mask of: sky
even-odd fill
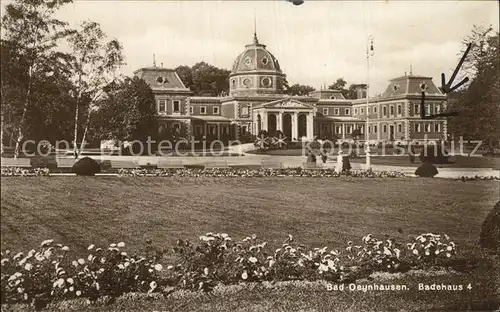
[[[324,85],[328,85],[341,76],[349,83],[366,83],[369,77],[372,95],[384,92],[390,78],[402,76],[412,68],[413,74],[432,77],[435,84],[440,84],[440,76],[443,71],[449,78],[459,60],[463,38],[469,35],[474,24],[499,28],[499,5],[497,1],[317,1],[306,0],[300,7],[284,0],[236,1],[110,1],[95,0],[90,1],[77,0],[72,4],[67,5],[57,14],[76,28],[84,19],[98,22],[110,38],[116,38],[123,43],[127,65],[122,68],[124,74],[130,75],[138,68],[152,66],[154,53],[158,67],[162,62],[164,67],[174,68],[180,65],[192,65],[201,61],[230,70],[235,59],[252,40],[254,29],[254,15],[258,38],[278,60],[290,84],[298,83],[310,85],[318,89]],[[374,55],[370,58],[369,75],[366,57],[366,47],[370,34],[374,39]]]

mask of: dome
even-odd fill
[[[274,72],[281,73],[281,69],[277,60],[271,53],[267,50],[265,45],[259,43],[256,35],[254,33],[254,39],[253,43],[245,46],[244,52],[239,55],[234,62],[231,73],[232,75],[240,73],[247,73],[253,71],[270,71]]]

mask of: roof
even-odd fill
[[[280,66],[277,60],[272,53],[267,50],[265,45],[259,43],[256,34],[254,34],[254,39],[253,43],[245,46],[245,50],[240,54],[238,55],[233,64],[231,74],[236,74],[242,72],[246,72],[260,70],[265,70],[277,72],[282,73]]]
[[[426,95],[443,95],[436,85],[432,82],[432,77],[421,76],[417,75],[411,75],[395,78],[390,80],[390,83],[382,95],[382,97],[391,97],[400,95],[415,94],[421,94],[424,90],[426,93]]]
[[[169,90],[190,91],[185,86],[180,78],[174,69],[163,68],[159,67],[147,67],[136,70],[133,74],[140,78],[146,81],[154,91]]]
[[[278,108],[282,109],[286,108],[305,109],[314,109],[314,105],[309,104],[301,101],[300,100],[293,97],[288,97],[290,98],[286,98],[260,104],[253,107],[253,109],[264,108]]]

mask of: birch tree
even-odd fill
[[[19,104],[21,112],[19,118],[16,122],[16,141],[14,154],[14,158],[18,157],[21,143],[24,137],[25,121],[27,112],[30,106],[30,99],[33,95],[32,90],[35,75],[40,69],[41,65],[46,64],[48,60],[54,56],[54,50],[57,45],[58,40],[69,34],[66,23],[56,18],[55,14],[60,7],[72,1],[70,0],[55,0],[51,1],[43,0],[18,0],[13,3],[6,5],[2,23],[3,40],[13,45],[18,52],[20,56],[26,63],[26,79],[17,86],[23,89],[23,99]],[[3,108],[13,104],[14,103],[2,103]],[[4,96],[1,102],[8,100]]]
[[[118,68],[123,64],[124,58],[120,42],[115,39],[109,40],[97,22],[84,21],[80,27],[68,40],[72,56],[69,66],[74,87],[71,94],[75,99],[75,104],[73,144],[75,158],[78,158],[85,143],[85,139],[90,125],[92,112],[96,110],[99,97],[103,94],[105,87],[120,78],[118,72]],[[84,123],[81,143],[78,149],[79,135],[79,127],[80,123]],[[81,118],[83,108],[86,113],[86,118]]]

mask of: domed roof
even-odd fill
[[[253,43],[245,46],[244,52],[239,55],[234,62],[231,73],[232,74],[254,71],[261,70],[272,71],[276,72],[281,73],[281,69],[277,60],[272,53],[267,50],[265,45],[259,43],[255,33]]]

